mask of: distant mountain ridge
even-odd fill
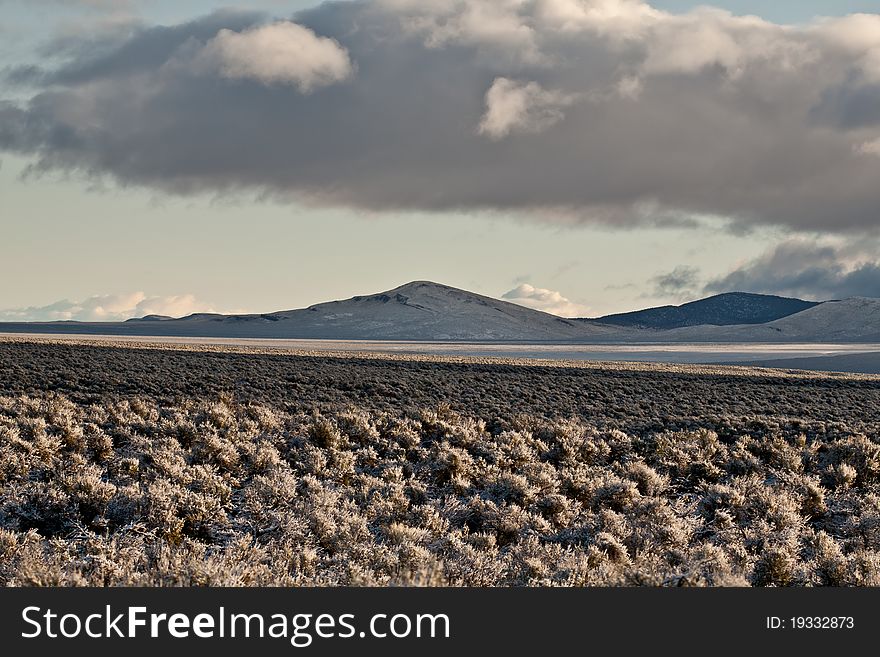
[[[667,331],[664,336],[672,342],[693,342],[812,343],[880,343],[880,299],[855,297],[837,301],[827,301],[801,312],[764,324],[753,325],[688,327]]]
[[[152,314],[137,318],[132,318],[124,321],[129,322],[145,322],[162,321],[173,320],[174,318],[170,316]]]
[[[571,339],[614,332],[609,327],[591,327],[585,334],[583,325],[576,321],[562,318],[515,304],[429,281],[415,281],[385,292],[313,305],[303,310],[286,311],[260,317],[294,327],[297,337],[341,339],[442,340],[513,341]]]
[[[619,328],[600,325],[590,325],[452,287],[427,281],[415,281],[382,293],[317,304],[301,309],[261,314],[195,314],[179,319],[158,319],[154,316],[120,323],[82,323],[0,324],[0,332],[59,333],[195,337],[287,339],[457,341],[578,341],[607,338],[619,334]]]
[[[33,333],[160,337],[412,341],[631,344],[801,342],[880,342],[880,299],[852,299],[830,302],[813,302],[774,296],[743,293],[722,294],[679,306],[669,306],[591,319],[568,319],[468,291],[428,281],[415,281],[384,292],[317,304],[301,309],[259,314],[195,314],[178,319],[155,315],[123,322],[85,323],[71,321],[39,323],[0,323],[0,333]]]
[[[610,315],[593,320],[600,323],[639,328],[666,330],[693,326],[708,325],[722,326],[748,324],[763,324],[795,314],[816,306],[820,302],[811,302],[798,299],[750,293],[735,292],[721,294],[677,306],[665,306],[630,312]]]

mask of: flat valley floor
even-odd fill
[[[439,586],[728,585],[880,585],[880,377],[709,366],[576,362],[381,354],[284,352],[267,348],[51,340],[22,337],[0,339],[0,585],[418,585]]]

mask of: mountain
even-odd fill
[[[143,317],[136,318],[132,318],[124,321],[129,322],[146,322],[165,321],[173,319],[172,317],[163,315],[154,315],[147,315]]]
[[[382,293],[314,305],[302,310],[287,311],[267,315],[224,318],[222,323],[267,322],[274,324],[270,332],[292,337],[337,339],[448,340],[535,341],[582,338],[611,332],[607,327],[594,327],[585,333],[583,325],[577,322],[448,286],[426,281],[416,281]]]
[[[542,340],[575,339],[612,332],[606,327],[594,327],[586,333],[582,324],[518,305],[432,282],[416,281],[383,293],[315,305],[303,310],[276,314],[277,321],[295,323],[297,335],[349,339],[478,340]]]
[[[382,293],[314,305],[304,309],[262,314],[234,315],[198,314],[179,319],[148,319],[119,323],[86,323],[0,324],[0,332],[31,332],[236,338],[297,338],[302,339],[456,341],[587,341],[618,334],[621,329],[565,319],[518,305],[432,282],[416,281]]]
[[[859,298],[818,303],[778,297],[740,293],[723,294],[687,304],[604,317],[597,320],[566,319],[493,298],[432,282],[416,281],[382,293],[318,304],[302,309],[260,314],[227,315],[203,313],[175,319],[155,315],[117,323],[91,323],[69,322],[0,324],[0,333],[42,333],[127,336],[288,339],[525,342],[616,344],[710,342],[721,343],[880,342],[880,299]]]
[[[683,328],[666,332],[665,339],[674,342],[759,342],[850,343],[855,342],[880,343],[880,298],[851,298],[845,300],[824,302],[806,310],[765,324],[732,326],[703,326]]]
[[[735,292],[717,295],[678,306],[665,306],[625,313],[605,316],[592,321],[612,325],[665,330],[700,325],[720,325],[763,324],[804,311],[820,304],[814,302],[769,295]]]

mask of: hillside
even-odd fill
[[[152,317],[120,323],[80,323],[72,322],[17,324],[0,324],[0,332],[106,334],[196,337],[280,338],[361,340],[538,341],[589,340],[618,335],[619,328],[591,324],[562,318],[514,304],[432,282],[418,281],[382,293],[313,305],[307,308],[263,314],[234,315],[198,314],[176,320]]]
[[[344,339],[479,340],[541,340],[574,339],[611,333],[610,328],[592,327],[586,331],[581,323],[565,319],[510,303],[432,282],[418,281],[382,293],[314,305],[306,309],[273,314],[268,321],[277,322],[286,333],[288,328],[299,337]]]
[[[859,297],[838,301],[829,301],[793,315],[761,325],[721,326],[703,326],[678,329],[667,332],[665,338],[672,342],[860,342],[870,343],[880,342],[880,299]]]
[[[663,307],[593,319],[567,319],[511,303],[437,283],[417,281],[381,293],[316,304],[306,308],[271,313],[229,315],[200,313],[177,319],[154,315],[122,322],[104,323],[61,322],[0,324],[0,333],[31,333],[198,338],[227,338],[407,341],[574,343],[615,344],[761,342],[880,342],[880,299],[859,298],[819,303],[762,295],[730,292],[680,306]]]
[[[717,295],[678,306],[665,306],[606,316],[593,320],[600,323],[622,326],[663,330],[702,325],[721,325],[762,324],[786,317],[817,306],[818,302],[768,295],[734,292]]]

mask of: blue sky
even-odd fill
[[[721,7],[738,14],[754,14],[771,21],[788,23],[808,21],[818,16],[833,16],[861,12],[877,12],[880,7],[880,2],[874,0],[778,0],[771,2],[760,0],[729,0],[713,2],[694,2],[690,0],[658,0],[650,4],[658,8],[674,12],[684,12],[701,5],[711,5]],[[209,0],[199,0],[183,3],[172,0],[156,0],[144,7],[143,14],[160,21],[173,21],[212,10],[220,4]],[[227,6],[257,7],[283,14],[319,4],[313,0],[261,1],[241,3],[227,2]]]
[[[375,172],[374,187],[361,187],[362,170],[348,193],[314,204],[312,193],[328,194],[326,184],[318,190],[256,189],[214,179],[182,193],[171,174],[162,180],[89,164],[47,158],[47,145],[3,146],[3,113],[0,119],[0,215],[4,234],[0,251],[0,318],[121,318],[143,310],[270,311],[387,289],[414,279],[431,279],[497,297],[504,295],[550,312],[595,315],[696,298],[721,281],[734,280],[762,291],[820,297],[873,290],[866,276],[875,265],[871,189],[856,188],[840,203],[840,227],[821,218],[836,213],[837,201],[812,198],[810,190],[841,187],[821,172],[841,169],[824,161],[781,178],[805,198],[798,207],[782,200],[782,189],[762,189],[762,179],[743,177],[744,190],[707,201],[701,191],[713,185],[710,178],[686,190],[687,172],[672,180],[662,164],[643,186],[651,196],[616,205],[628,192],[627,172],[640,168],[633,148],[654,156],[662,148],[670,166],[693,166],[673,139],[679,118],[657,114],[658,131],[635,145],[597,138],[584,154],[586,167],[601,149],[631,149],[621,155],[618,173],[600,191],[611,199],[595,203],[562,186],[564,213],[546,206],[554,184],[535,183],[536,202],[518,196],[515,184],[479,201],[460,171],[425,169],[438,177],[437,189],[462,195],[448,204],[417,188],[423,174],[409,166]],[[600,102],[612,87],[576,88],[565,75],[537,59],[496,77],[493,86],[463,104],[487,105],[482,124],[466,127],[460,151],[449,150],[450,162],[472,148],[511,149],[508,158],[529,158],[530,149],[519,150],[516,141],[536,140],[536,157],[553,157],[547,141]],[[231,4],[284,16],[316,3],[272,1],[243,3],[149,1],[113,4],[114,10],[73,2],[0,0],[0,52],[8,72],[24,63],[51,69],[60,62],[42,47],[53,38],[111,33],[112,27],[135,17],[145,25],[182,23]],[[668,67],[639,81],[620,74],[614,84],[630,103],[669,103],[657,80],[676,80],[697,106],[714,102],[732,86],[750,84],[748,105],[737,110],[744,136],[763,116],[755,98],[771,106],[787,84],[793,100],[804,88],[795,73],[779,68],[754,82],[737,67],[742,56],[718,51],[728,79],[708,95],[708,77],[690,67],[670,75],[668,66],[680,66],[677,51],[663,51],[653,66]],[[779,24],[811,23],[816,17],[880,11],[880,2],[757,2],[728,0],[714,5]],[[778,152],[763,152],[765,140],[697,166],[696,175],[718,166],[733,188],[740,171],[808,158],[797,146],[827,139],[828,127],[800,139],[794,133]],[[281,71],[305,104],[373,74],[367,65],[355,61],[331,82],[305,82],[301,72]],[[818,59],[853,56],[827,45],[861,22],[815,36],[806,28],[782,51],[762,41],[772,58],[786,56],[813,38]],[[824,150],[849,154],[870,167],[876,143],[869,124],[839,129],[851,147],[827,142]],[[46,90],[27,84],[4,84],[0,76],[0,102],[25,107]],[[495,48],[479,44],[473,66],[509,66]],[[261,85],[241,86],[263,97],[277,88],[277,80],[260,68]],[[177,121],[171,104],[159,115],[140,114],[145,127]],[[703,3],[667,0],[652,6],[678,14]],[[457,44],[438,46],[425,37],[424,57],[451,55]],[[793,252],[821,264],[819,274],[794,261]],[[92,86],[64,86],[71,99],[82,99]],[[313,161],[322,163],[337,147],[318,148]],[[531,102],[531,110],[511,118],[511,107]],[[851,94],[857,101],[876,84],[872,81]],[[513,163],[509,181],[532,165]],[[356,61],[357,43],[339,40]],[[413,180],[399,193],[390,190],[408,175]],[[389,160],[407,162],[412,155],[403,150]],[[79,118],[104,131],[97,118]],[[413,149],[426,136],[413,132]],[[856,59],[833,66],[867,65]],[[570,170],[557,172],[561,187]],[[251,168],[234,174],[250,180]],[[258,174],[275,180],[270,169]]]
[[[771,2],[756,0],[729,0],[722,2],[707,3],[693,2],[689,0],[665,0],[653,3],[656,7],[676,12],[685,11],[699,5],[710,4],[721,7],[738,14],[754,14],[771,21],[785,23],[806,22],[818,16],[834,16],[861,12],[876,13],[880,7],[880,3],[875,0],[778,0]]]

